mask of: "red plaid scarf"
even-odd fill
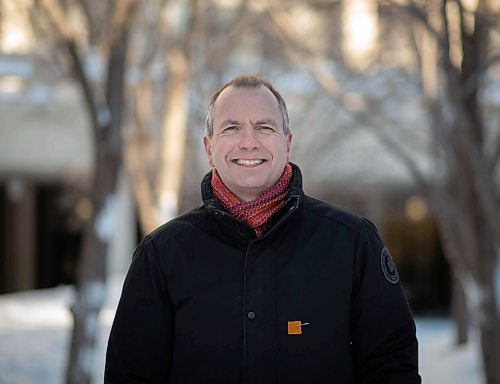
[[[211,184],[213,193],[225,208],[232,216],[248,225],[254,230],[258,238],[266,231],[268,221],[285,203],[285,198],[289,190],[292,179],[292,168],[290,164],[287,164],[279,180],[272,186],[253,200],[248,202],[244,202],[234,195],[225,185],[215,169],[212,172]]]

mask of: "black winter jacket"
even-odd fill
[[[269,230],[258,239],[251,229],[228,214],[211,192],[209,173],[202,182],[203,205],[165,224],[146,237],[137,248],[124,285],[108,344],[104,382],[121,384],[134,383],[244,383],[248,384],[349,383],[420,383],[417,366],[417,345],[414,322],[399,283],[397,272],[374,227],[368,220],[349,214],[303,194],[300,170],[294,165],[293,181],[286,205],[272,219]]]

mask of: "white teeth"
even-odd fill
[[[249,160],[237,159],[236,162],[238,165],[249,166],[253,166],[258,165],[264,162],[262,161],[264,160]]]

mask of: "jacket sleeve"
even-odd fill
[[[104,382],[112,384],[151,383],[167,383],[171,367],[173,344],[173,312],[167,289],[165,278],[158,261],[158,256],[151,238],[146,237],[139,245],[134,253],[133,259],[125,281],[108,342],[106,357],[105,374]]]
[[[359,236],[354,264],[354,275],[352,295],[351,330],[353,365],[355,383],[364,384],[374,383],[395,384],[412,384],[421,383],[421,379],[418,373],[418,348],[415,324],[405,297],[400,286],[398,273],[389,253],[383,244],[374,225],[364,218],[362,228]]]

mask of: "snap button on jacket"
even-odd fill
[[[268,231],[258,239],[251,229],[228,214],[210,192],[210,173],[202,181],[203,205],[165,224],[144,238],[136,250],[125,282],[108,343],[105,373],[105,383],[203,383],[260,384],[329,383],[344,384],[357,383],[412,384],[421,382],[417,366],[417,345],[414,322],[398,281],[389,279],[383,267],[384,246],[373,223],[307,196],[302,191],[300,170],[294,165],[293,183],[285,206],[273,217]]]

